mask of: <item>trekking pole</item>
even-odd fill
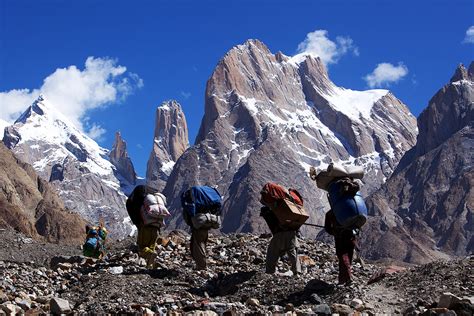
[[[307,223],[303,223],[302,225],[317,227],[321,228],[325,228],[324,226],[315,224]],[[289,223],[291,223],[295,221],[287,220],[285,221]]]
[[[304,223],[301,225],[314,226],[312,227],[324,228],[324,226],[315,224],[308,223]]]

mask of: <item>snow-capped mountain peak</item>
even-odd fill
[[[121,176],[117,173],[117,169],[109,160],[108,155],[109,151],[101,147],[92,139],[82,132],[66,117],[59,112],[44,96],[40,96],[33,104],[26,109],[13,125],[7,127],[3,141],[20,159],[32,165],[40,176],[44,179],[51,182],[58,190],[65,203],[66,207],[79,213],[85,218],[93,222],[97,222],[101,216],[118,236],[122,236],[130,232],[130,225],[124,222],[124,218],[128,217],[125,211],[125,196],[121,189]]]

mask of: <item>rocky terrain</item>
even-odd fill
[[[359,263],[354,264],[354,282],[349,286],[337,286],[337,262],[331,245],[303,238],[299,251],[303,266],[303,273],[297,277],[292,276],[285,258],[279,262],[277,275],[263,274],[266,247],[269,241],[269,235],[238,234],[211,236],[208,244],[209,266],[207,271],[194,271],[188,248],[189,236],[181,231],[174,231],[159,240],[156,268],[147,270],[139,259],[132,238],[110,243],[108,257],[101,261],[80,257],[80,248],[40,243],[27,239],[12,231],[1,231],[0,248],[9,250],[0,252],[0,314],[7,313],[107,313],[189,315],[238,315],[245,314],[328,315],[335,313],[342,315],[371,315],[380,314],[431,315],[443,313],[447,315],[471,315],[474,310],[474,256],[452,261],[438,261],[426,265],[407,267],[385,267],[379,264]]]
[[[147,185],[161,191],[165,186],[169,176],[176,162],[189,146],[187,123],[185,116],[180,104],[177,101],[171,100],[161,104],[156,110],[155,121],[155,125],[152,150],[147,163],[146,178]]]
[[[416,263],[424,263],[448,255],[461,256],[474,253],[474,74],[474,61],[467,70],[462,64],[456,70],[449,83],[440,89],[430,101],[427,108],[421,113],[418,119],[419,133],[416,145],[405,154],[394,173],[381,188],[367,199],[370,216],[369,224],[372,228],[364,242],[368,245],[365,255],[371,258],[389,258]]]
[[[82,240],[86,221],[79,216],[67,210],[53,187],[39,177],[32,166],[22,162],[14,156],[12,152],[6,148],[4,144],[0,141],[0,228],[13,228],[33,238],[45,240],[52,242],[73,243],[79,244]],[[9,250],[1,248],[2,253]]]
[[[303,55],[299,55],[291,58],[279,52],[274,54],[259,40],[248,40],[244,44],[235,46],[219,61],[206,86],[205,99],[205,113],[194,145],[184,152],[174,166],[163,192],[167,196],[173,216],[171,226],[178,228],[185,227],[180,214],[180,194],[190,186],[205,184],[215,186],[224,197],[222,231],[227,232],[263,232],[266,225],[258,215],[260,190],[265,183],[272,181],[298,189],[304,198],[312,223],[321,223],[328,206],[325,192],[318,190],[308,176],[309,167],[325,168],[332,161],[363,166],[366,171],[363,189],[365,196],[374,191],[389,177],[404,153],[414,145],[417,133],[416,120],[405,105],[389,91],[381,89],[358,91],[342,88],[331,81],[324,65],[319,58]],[[315,231],[303,229],[303,233],[309,236]]]

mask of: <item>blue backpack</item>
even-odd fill
[[[329,185],[328,196],[329,203],[339,225],[345,228],[361,228],[365,223],[367,219],[367,208],[362,196],[358,190],[360,187],[349,178],[343,178],[333,182]]]
[[[188,190],[184,192],[181,197],[181,202],[183,209],[184,213],[191,218],[200,213],[210,213],[216,215],[220,215],[222,203],[222,198],[219,192],[214,188],[207,186],[193,186]]]

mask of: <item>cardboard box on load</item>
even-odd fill
[[[308,213],[304,209],[303,207],[296,204],[289,200],[285,199],[279,202],[278,206],[272,209],[275,215],[278,219],[280,223],[286,226],[291,228],[298,229],[309,217]]]

